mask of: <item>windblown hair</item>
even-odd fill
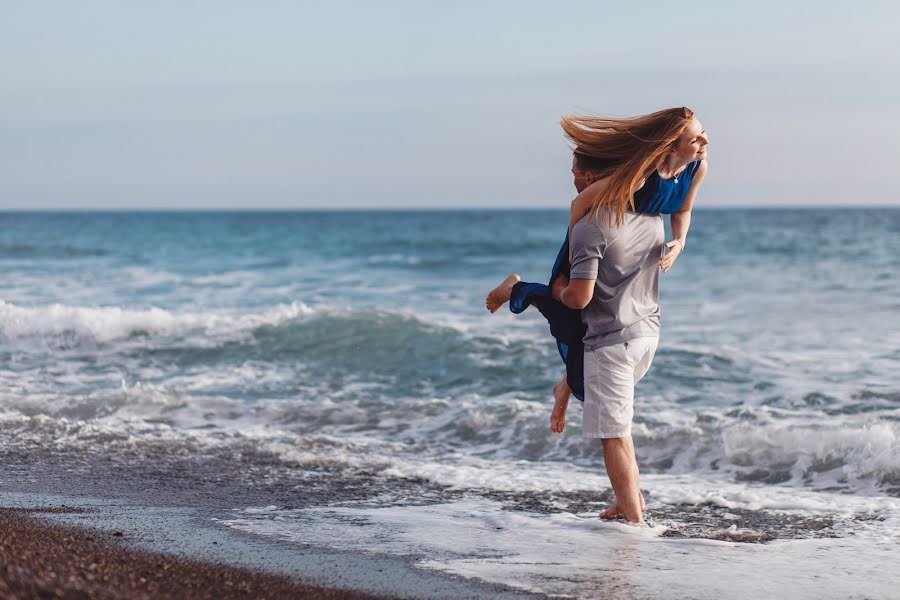
[[[596,218],[602,209],[607,209],[610,222],[614,221],[617,226],[621,224],[628,209],[634,210],[634,194],[643,179],[650,175],[661,163],[666,154],[673,149],[693,117],[693,112],[687,106],[662,110],[646,115],[628,118],[613,118],[583,115],[567,115],[562,118],[561,124],[566,136],[574,146],[573,151],[580,165],[583,156],[602,168],[594,170],[599,178],[607,178],[606,184],[591,202],[590,219]]]

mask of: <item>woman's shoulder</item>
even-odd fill
[[[707,162],[705,158],[700,160],[694,161],[688,165],[687,169],[692,176],[701,171],[705,173],[707,169]]]

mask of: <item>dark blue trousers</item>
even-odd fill
[[[556,258],[548,285],[526,282],[518,282],[513,288],[509,304],[510,310],[518,315],[530,306],[535,306],[548,321],[551,334],[556,340],[559,353],[566,366],[567,382],[573,393],[579,400],[584,401],[584,374],[583,370],[584,352],[583,339],[587,330],[581,319],[581,311],[567,307],[552,297],[551,286],[556,277],[560,275],[569,276],[570,269],[569,258],[569,242],[567,229],[566,238]]]

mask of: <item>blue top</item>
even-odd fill
[[[662,179],[656,170],[647,177],[643,187],[634,194],[635,206],[635,211],[641,213],[657,213],[670,214],[678,211],[683,204],[695,174],[701,163],[699,160],[690,163],[678,176],[671,179]]]
[[[678,176],[671,179],[662,179],[656,170],[647,177],[643,187],[634,194],[635,206],[635,212],[642,213],[656,213],[671,214],[678,211],[682,207],[696,172],[702,161],[695,161],[690,163]],[[568,227],[566,233],[566,238],[559,252],[551,273],[551,283],[556,276],[561,273],[568,276],[570,268],[568,257]]]

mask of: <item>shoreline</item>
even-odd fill
[[[489,599],[508,600],[545,597],[503,586],[421,568],[413,560],[358,552],[339,552],[309,545],[264,538],[219,525],[218,512],[197,508],[134,505],[125,499],[0,491],[0,597],[13,599],[39,597],[82,598],[188,598],[228,600],[232,598],[401,599]]]
[[[802,499],[789,490],[735,484],[719,495],[746,504],[758,489],[775,504],[773,509],[731,507],[695,499],[682,507],[682,482],[651,479],[647,500],[662,512],[668,528],[661,536],[637,536],[593,519],[609,490],[551,491],[509,491],[471,488],[460,490],[437,483],[325,460],[294,463],[239,440],[228,444],[206,445],[191,441],[155,440],[136,445],[118,438],[92,439],[84,445],[32,444],[32,431],[0,427],[0,435],[19,432],[0,445],[5,471],[0,483],[0,507],[30,511],[27,517],[55,525],[80,528],[81,535],[104,539],[117,547],[288,578],[292,584],[334,591],[349,590],[375,597],[441,600],[471,599],[500,600],[592,595],[622,598],[707,596],[734,597],[729,583],[703,576],[711,562],[738,580],[751,581],[750,572],[768,569],[772,589],[783,585],[798,597],[814,599],[807,591],[868,589],[873,597],[889,597],[890,580],[877,579],[878,566],[891,552],[882,543],[867,547],[857,533],[874,542],[880,541],[872,519],[895,514],[877,499],[811,498],[813,513],[778,511],[778,506],[797,506]],[[838,560],[855,565],[852,580],[839,579]],[[721,482],[695,482],[693,489],[717,489]],[[747,582],[742,598],[763,597]],[[647,558],[631,564],[621,562],[626,555]],[[816,555],[837,557],[821,566]],[[675,574],[683,569],[691,575],[686,581]],[[798,568],[805,576],[795,583]]]
[[[406,495],[440,494],[439,490],[418,481],[379,478],[367,471],[356,471],[325,463],[315,466],[318,477],[309,478],[307,469],[285,468],[275,458],[252,447],[171,446],[165,440],[137,448],[116,440],[101,449],[17,446],[0,426],[0,454],[6,469],[0,481],[0,509],[53,509],[31,515],[40,522],[103,532],[118,546],[133,550],[290,577],[296,583],[324,589],[356,591],[376,597],[442,600],[470,599],[501,600],[547,597],[503,585],[419,566],[424,556],[395,556],[379,552],[377,545],[356,550],[336,550],[325,544],[315,545],[302,539],[291,541],[239,531],[222,523],[243,508],[273,505],[298,508],[326,506],[378,497],[404,490]],[[122,536],[110,537],[117,530]]]
[[[673,499],[663,502],[667,516],[683,526],[661,536],[624,535],[613,525],[596,522],[591,516],[602,493],[588,492],[550,495],[482,490],[477,493],[442,488],[426,481],[391,477],[322,462],[315,469],[282,468],[259,452],[233,454],[233,447],[179,449],[160,444],[131,448],[123,444],[83,452],[54,446],[0,449],[7,470],[0,484],[0,506],[25,524],[17,538],[32,541],[32,546],[17,543],[0,520],[2,552],[15,554],[13,563],[32,572],[6,571],[0,598],[52,597],[58,585],[73,576],[71,586],[58,588],[63,598],[347,597],[505,600],[587,595],[622,598],[707,596],[761,598],[782,587],[811,600],[824,590],[868,589],[872,597],[889,597],[890,579],[877,578],[893,549],[882,543],[867,547],[854,533],[869,531],[866,540],[879,542],[871,521],[880,517],[869,501],[859,502],[852,513],[785,514],[777,510],[728,508],[702,502],[679,508]],[[202,579],[201,594],[221,580],[203,574],[217,565],[239,570],[227,592],[239,593],[235,583],[255,574],[283,582],[259,583],[253,595],[191,594],[189,583],[175,593],[149,592],[144,587],[162,567],[160,561],[190,562],[199,571],[185,576]],[[76,543],[99,541],[125,552],[121,574],[131,588],[85,591],[91,564],[105,565],[112,553],[101,550],[98,559],[71,565],[72,557],[84,557],[92,550]],[[233,520],[274,510],[269,530],[238,527]],[[742,595],[732,594],[731,584],[703,576],[711,562],[743,584]],[[57,549],[43,556],[44,526],[57,529]],[[766,568],[771,576],[762,596],[749,574]],[[840,579],[837,560],[853,563],[853,580]],[[155,559],[141,572],[132,558],[140,553]],[[836,556],[824,572],[818,556]],[[41,557],[42,572],[30,563],[33,556]],[[674,573],[682,570],[692,576],[686,580]],[[622,563],[626,556],[647,559]],[[803,573],[801,584],[793,584],[798,572]]]
[[[2,536],[0,547],[0,596],[11,600],[38,597],[160,599],[177,598],[216,599],[301,597],[328,600],[374,600],[388,596],[373,596],[359,592],[300,584],[286,576],[135,549],[116,542],[123,534],[48,522],[38,516],[42,514],[83,514],[83,509],[64,507],[36,507],[32,508],[0,508],[0,529]]]

